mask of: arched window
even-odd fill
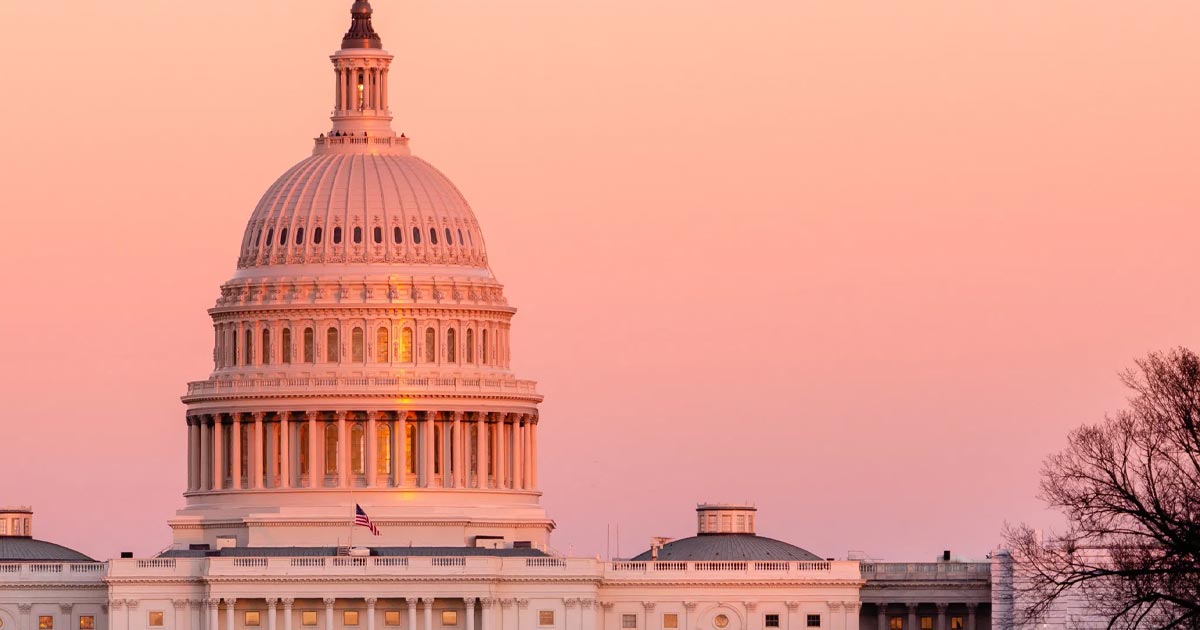
[[[338,473],[338,435],[337,426],[332,423],[327,423],[324,432],[325,436],[324,443],[324,457],[325,463],[324,467],[326,475],[333,475]]]
[[[274,229],[270,228],[268,231],[265,245],[269,245],[273,242],[274,238]]]
[[[364,474],[365,431],[362,423],[354,423],[350,429],[351,449],[350,457],[351,463],[351,473],[358,475]]]
[[[488,346],[488,330],[484,329],[481,334],[481,340],[482,344],[481,349],[481,358],[484,365],[488,364],[489,355]]]
[[[407,422],[405,425],[406,429],[405,444],[405,454],[407,465],[407,473],[416,475],[417,470],[417,463],[415,455],[416,447],[416,434],[417,428],[415,423]]]
[[[436,350],[436,331],[432,328],[427,328],[425,335],[425,362],[430,363],[436,362],[437,353]]]
[[[468,241],[471,246],[473,246],[473,235],[472,231],[468,230],[467,235]]]
[[[303,350],[305,363],[315,363],[315,350],[314,329],[309,327],[304,330],[304,337],[303,342],[304,346]]]
[[[447,362],[454,363],[457,361],[456,350],[456,331],[451,327],[447,332],[447,340],[446,344]]]
[[[300,423],[298,434],[298,448],[299,474],[306,477],[309,473],[309,427],[307,422]]]
[[[243,358],[245,365],[250,366],[254,364],[253,353],[253,345],[252,332],[250,329],[246,329],[244,335],[243,341],[244,345],[244,356]]]
[[[461,229],[460,227],[457,231],[458,237],[458,241],[460,245],[461,246],[462,246],[466,243],[464,243],[463,233]]]
[[[254,241],[254,247],[258,247],[261,241],[261,238],[263,234],[263,230],[261,227],[260,229],[256,235]]]
[[[403,231],[401,227],[395,226],[393,232],[393,236],[395,244],[401,244],[403,241]]]
[[[281,229],[280,235],[279,246],[286,246],[287,240],[288,228],[285,227]]]
[[[304,227],[299,227],[296,232],[295,245],[302,245],[304,238]]]
[[[414,339],[414,333],[412,329],[405,327],[402,332],[399,353],[401,363],[413,363],[414,359],[413,351]]]
[[[384,327],[377,328],[376,343],[376,356],[375,361],[378,363],[390,363],[390,337],[388,328]]]
[[[286,364],[290,364],[292,360],[292,342],[290,328],[284,328],[281,333],[281,363]]]
[[[473,329],[468,329],[466,333],[466,362],[472,365],[475,361],[474,332]]]
[[[359,327],[355,327],[352,331],[352,362],[361,363],[365,361],[364,344],[364,330]]]
[[[413,239],[413,243],[417,245],[421,244],[421,236],[420,231],[418,227],[412,227]]]
[[[431,227],[429,230],[430,237],[430,241],[432,245],[438,245],[438,238],[437,233],[435,228]]]
[[[434,474],[440,474],[442,471],[442,422],[435,422],[433,426],[433,470]]]
[[[373,239],[376,244],[383,243],[383,231],[381,227],[377,226],[373,230]]]
[[[339,340],[338,329],[335,327],[330,327],[327,329],[326,350],[326,362],[335,363],[339,362]]]
[[[447,245],[452,245],[453,241],[450,228],[445,228],[444,233],[445,237],[445,241]]]
[[[362,241],[362,228],[357,226],[353,230],[353,242],[356,244],[360,244]]]
[[[315,245],[320,245],[322,241],[323,233],[323,229],[320,227],[316,227],[314,230],[313,240]]]
[[[250,460],[251,448],[253,438],[254,424],[247,422],[241,422],[241,435],[239,449],[239,469],[242,482],[245,486],[250,486]]]
[[[271,348],[270,329],[263,329],[261,336],[261,346],[262,344],[260,359],[262,365],[269,365],[271,360]]]
[[[376,471],[378,475],[387,476],[391,471],[391,427],[385,422],[377,424],[377,433],[376,437],[377,449],[377,460]]]
[[[340,226],[333,228],[333,243],[336,245],[341,244],[342,238],[342,230]]]

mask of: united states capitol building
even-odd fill
[[[540,504],[538,457],[541,397],[535,383],[510,371],[510,329],[515,311],[489,266],[484,237],[470,205],[447,177],[411,152],[408,138],[393,131],[389,105],[389,56],[373,27],[370,2],[357,0],[341,47],[333,56],[333,125],[315,139],[314,151],[272,183],[251,215],[240,243],[236,274],[223,285],[212,309],[214,370],[206,380],[188,384],[180,434],[186,441],[187,486],[183,506],[169,523],[174,541],[156,558],[121,557],[102,562],[34,537],[34,512],[28,508],[0,508],[0,630],[977,630],[1012,625],[1011,560],[1000,551],[985,562],[942,561],[891,563],[831,559],[755,533],[760,514],[750,505],[698,505],[695,535],[656,542],[629,560],[563,557],[550,546],[554,522]],[[356,503],[369,515],[381,535],[353,526]]]

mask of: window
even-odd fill
[[[373,239],[376,244],[382,243],[383,239],[383,231],[381,227],[377,226],[373,230]]]
[[[320,227],[316,227],[314,230],[313,240],[315,245],[320,245],[322,240],[323,233],[323,229]]]
[[[414,334],[412,328],[403,328],[400,344],[400,361],[403,363],[412,363],[414,359],[413,354]]]
[[[889,621],[889,630],[903,630],[904,625],[902,617],[898,616],[892,616]]]
[[[364,330],[360,327],[355,327],[352,331],[352,362],[361,363],[365,361],[364,342]]]
[[[444,233],[445,237],[445,241],[447,245],[452,245],[453,241],[450,228],[445,228]]]
[[[78,624],[79,630],[95,630],[95,617],[91,615],[85,615],[79,617],[79,622]]]
[[[413,239],[413,243],[417,245],[421,244],[421,236],[420,231],[418,227],[413,227],[412,229]]]
[[[435,420],[433,424],[433,472],[439,475],[442,471],[442,435],[443,433],[441,423]]]
[[[300,424],[298,431],[298,454],[300,473],[303,476],[308,475],[309,471],[309,443],[310,439],[309,432],[309,427],[307,421]]]
[[[325,450],[324,454],[325,464],[325,472],[328,476],[338,473],[338,436],[336,424],[328,423],[325,428]]]
[[[270,329],[264,329],[261,334],[262,346],[262,351],[260,355],[262,365],[270,365]]]
[[[269,228],[268,232],[265,245],[269,245],[273,242],[274,238],[274,228]]]
[[[456,611],[443,611],[441,614],[441,624],[444,626],[456,626],[458,622]]]
[[[354,423],[350,430],[351,448],[350,458],[351,460],[351,473],[360,475],[364,473],[364,460],[365,432],[362,423]]]
[[[416,474],[417,470],[417,464],[415,456],[416,434],[416,424],[410,422],[405,424],[406,429],[405,442],[405,455],[409,474]]]
[[[436,245],[438,244],[438,240],[437,233],[435,228],[431,227],[429,231],[430,235],[430,240],[431,244]]]
[[[472,329],[468,329],[466,333],[466,362],[469,364],[473,364],[475,360],[474,333]]]
[[[664,613],[662,619],[662,627],[666,630],[677,630],[679,626],[678,623],[678,614],[674,613]]]
[[[780,628],[780,616],[777,614],[766,614],[764,620],[764,624],[766,628]]]
[[[284,328],[281,333],[281,363],[290,365],[292,356],[292,348],[290,328]]]
[[[258,247],[260,243],[263,232],[263,231],[260,227],[260,229],[256,235],[254,241],[254,247]]]
[[[460,246],[464,245],[463,233],[461,229],[457,230],[458,235],[458,239]]]
[[[920,626],[921,630],[933,630],[933,621],[934,621],[932,616],[920,616]]]
[[[388,363],[390,360],[390,336],[387,327],[378,327],[376,337],[376,354],[375,361],[378,363]]]
[[[384,624],[387,626],[401,626],[401,615],[400,611],[394,610],[389,610],[384,612]]]
[[[295,245],[302,245],[304,238],[304,227],[299,227],[296,232]]]
[[[483,330],[481,334],[482,340],[482,344],[481,355],[483,364],[487,365],[488,361],[488,330]]]
[[[395,226],[393,232],[393,238],[395,243],[400,245],[403,241],[403,230],[399,226]]]
[[[713,624],[716,628],[721,629],[728,628],[730,621],[728,616],[724,614],[719,614],[714,617]]]
[[[456,350],[456,331],[452,328],[447,331],[447,362],[454,363],[457,361]]]
[[[304,363],[315,363],[315,354],[314,331],[311,327],[304,330]]]
[[[238,353],[238,330],[231,330],[231,336],[232,340],[230,345],[232,352],[232,359],[231,366],[237,366],[239,358]]]
[[[54,626],[54,621],[53,616],[38,616],[38,626],[39,630],[53,630]]]
[[[333,229],[333,243],[336,245],[341,244],[342,238],[342,227],[338,226]]]
[[[337,328],[331,327],[327,329],[326,350],[326,361],[330,363],[335,363],[339,361],[339,336]]]
[[[286,228],[281,229],[280,235],[279,246],[285,246],[287,242],[288,229]]]
[[[437,354],[436,349],[436,332],[432,327],[426,329],[425,338],[425,363],[435,363]]]
[[[808,614],[807,619],[806,626],[812,628],[817,628],[821,627],[821,618],[819,614]],[[892,620],[893,628],[896,621],[900,619],[899,617],[893,617]]]
[[[951,630],[964,630],[964,618],[961,616],[952,616],[950,620],[950,626]]]
[[[244,614],[244,625],[248,627],[257,627],[261,625],[261,617],[259,611],[246,611]]]
[[[254,364],[253,353],[253,347],[252,330],[246,329],[244,336],[244,359],[245,365],[250,366]]]
[[[637,628],[637,618],[636,614],[622,614],[621,619],[621,627],[624,629],[632,629]]]
[[[316,627],[318,623],[318,618],[317,611],[302,611],[301,616],[301,624],[304,626]]]
[[[362,227],[356,226],[353,230],[353,240],[355,244],[360,244],[362,241]]]
[[[380,475],[386,475],[390,473],[391,467],[391,427],[385,422],[377,425],[377,473]]]
[[[343,612],[343,626],[359,626],[359,611],[348,610]]]
[[[543,610],[538,612],[538,622],[539,626],[553,626],[555,622],[555,615],[553,610]]]
[[[152,611],[148,611],[148,626],[153,627],[164,627],[164,613],[161,611]]]

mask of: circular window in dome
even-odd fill
[[[728,616],[724,614],[719,614],[714,617],[713,623],[714,627],[719,629],[723,629],[728,627],[730,621]]]

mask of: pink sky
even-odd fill
[[[856,549],[886,559],[926,560],[945,549],[980,558],[997,543],[1003,521],[1054,522],[1035,499],[1038,464],[1080,422],[1097,420],[1124,400],[1115,374],[1148,350],[1200,343],[1196,234],[1200,225],[1200,4],[1193,2],[839,2],[688,0],[375,1],[377,28],[396,59],[391,88],[398,128],[465,192],[484,227],[493,268],[517,308],[513,361],[518,374],[541,381],[543,500],[557,522],[556,548],[588,555],[604,551],[606,524],[621,524],[625,555],[644,549],[651,535],[689,536],[697,500],[750,500],[760,507],[760,532],[833,557]],[[311,137],[327,128],[332,84],[328,61],[346,27],[350,0],[42,2],[0,2],[3,217],[0,397],[7,408],[0,435],[0,503],[33,503],[38,535],[104,558],[126,549],[148,555],[169,544],[165,521],[181,503],[185,478],[182,391],[212,368],[208,309],[232,271],[245,220],[269,183],[311,150]]]

